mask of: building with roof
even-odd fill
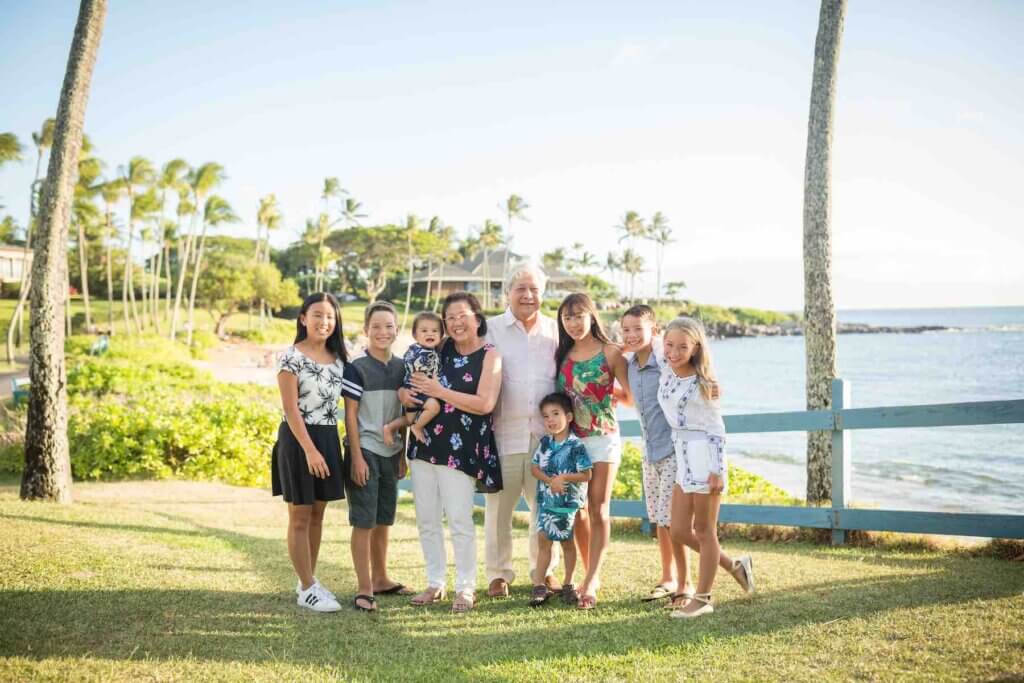
[[[429,271],[425,268],[414,271],[413,280],[413,292],[423,297],[429,281],[431,290],[431,297],[438,296],[438,286],[442,297],[457,291],[467,291],[481,297],[489,286],[493,302],[503,301],[503,270],[505,263],[505,248],[499,248],[489,252],[486,262],[482,252],[457,263],[433,264]],[[537,265],[547,275],[548,281],[545,294],[546,298],[561,298],[565,293],[581,290],[582,282],[578,276],[567,271]],[[508,258],[508,268],[525,259],[523,256],[509,251]]]
[[[31,250],[27,250],[22,247],[9,245],[0,245],[0,284],[12,283],[20,283],[23,271],[27,268],[31,268],[32,259],[33,255]]]

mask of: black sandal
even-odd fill
[[[537,607],[546,603],[551,596],[551,592],[548,590],[547,586],[543,584],[533,586],[531,598],[528,604],[532,607]]]
[[[579,600],[579,596],[574,585],[572,584],[566,584],[562,586],[561,593],[562,600],[568,605],[573,605],[577,604]]]
[[[353,607],[357,610],[367,612],[376,612],[376,600],[374,596],[361,594],[355,596],[353,599]],[[370,603],[374,607],[365,607],[359,604],[360,600]]]

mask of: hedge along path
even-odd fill
[[[380,613],[372,617],[347,608],[332,616],[302,612],[294,605],[294,579],[284,547],[286,516],[282,503],[261,490],[181,481],[76,484],[76,505],[29,504],[18,501],[15,480],[0,484],[0,555],[0,680],[383,680],[401,677],[420,680],[471,681],[615,679],[666,680],[719,676],[722,680],[975,679],[1021,674],[1024,648],[1019,619],[1024,610],[1024,564],[938,552],[905,552],[730,541],[730,551],[754,553],[761,594],[748,599],[726,578],[717,588],[718,613],[692,622],[670,621],[661,609],[637,601],[657,580],[657,548],[652,540],[619,530],[614,534],[598,610],[581,612],[560,606],[528,609],[529,586],[514,583],[512,600],[496,601],[480,596],[477,609],[461,619],[448,614],[448,604],[416,609],[399,597],[380,597]],[[356,585],[350,565],[345,505],[331,504],[318,576],[348,605]],[[423,587],[423,565],[410,500],[403,497],[391,544],[392,576],[414,587]],[[516,572],[526,575],[526,529],[516,528]],[[478,553],[483,555],[482,527],[478,527]]]

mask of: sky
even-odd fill
[[[667,215],[677,240],[666,252],[662,281],[685,280],[684,297],[706,303],[800,311],[803,299],[802,242],[803,168],[818,3],[811,0],[762,3],[654,2],[335,2],[304,0],[239,3],[135,0],[110,4],[87,112],[86,128],[110,174],[136,154],[161,164],[173,158],[223,163],[230,179],[218,190],[245,220],[226,233],[254,237],[258,198],[273,191],[280,200],[286,225],[272,240],[279,248],[296,239],[307,218],[318,214],[323,178],[334,175],[363,205],[370,225],[401,221],[409,213],[441,217],[464,235],[489,218],[504,222],[499,204],[514,192],[529,202],[528,221],[513,224],[513,251],[535,256],[580,241],[601,259],[626,247],[615,228],[626,210]],[[855,0],[849,4],[839,63],[833,170],[834,294],[839,308],[929,307],[1024,304],[1024,125],[1024,2]],[[35,160],[30,133],[55,112],[77,12],[75,1],[0,2],[0,132],[15,132],[29,147],[25,162],[0,168],[0,203],[24,225]],[[637,281],[638,295],[656,293],[654,245],[639,245],[649,268]]]

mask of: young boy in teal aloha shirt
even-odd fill
[[[577,602],[578,596],[572,583],[576,560],[576,550],[573,537],[573,526],[577,511],[586,505],[587,484],[592,474],[592,464],[584,444],[570,429],[573,413],[572,400],[565,393],[555,392],[545,397],[539,404],[547,434],[542,438],[532,460],[532,473],[537,480],[538,532],[539,547],[537,567],[548,567],[553,542],[560,542],[564,560],[565,576],[561,593],[564,601],[569,604]],[[543,581],[534,586],[529,604],[536,607],[543,604],[553,595]]]

